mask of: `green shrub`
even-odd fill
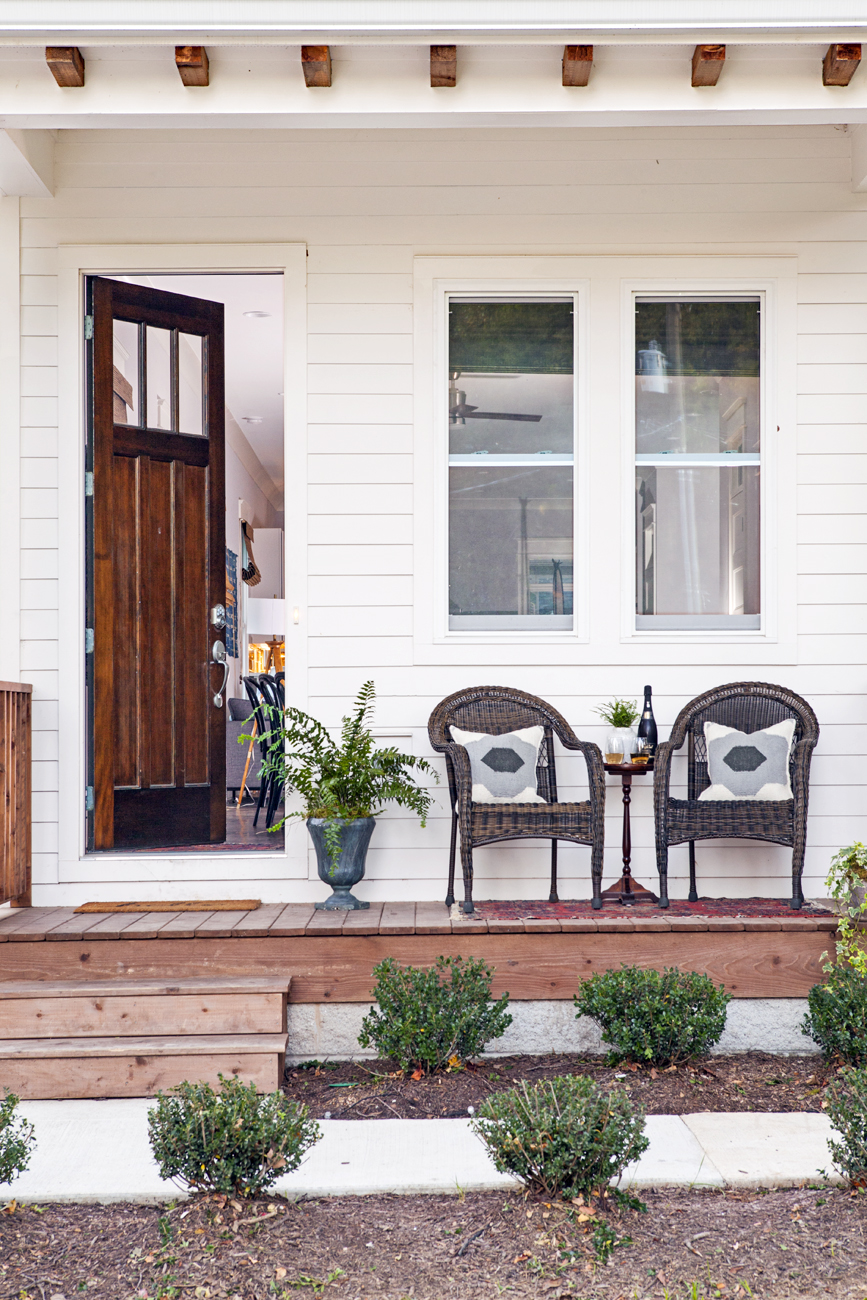
[[[706,975],[669,969],[662,972],[623,965],[620,970],[598,973],[582,984],[579,994],[574,999],[577,1015],[588,1015],[600,1024],[604,1040],[612,1047],[611,1060],[627,1060],[658,1065],[676,1064],[706,1053],[720,1038],[725,1027],[729,995]]]
[[[220,1075],[220,1092],[216,1092],[209,1084],[184,1082],[170,1090],[170,1094],[157,1093],[157,1106],[148,1113],[148,1135],[161,1177],[175,1179],[193,1189],[214,1191],[229,1195],[254,1196],[272,1185],[281,1174],[297,1168],[304,1154],[321,1136],[318,1125],[310,1118],[306,1107],[290,1101],[279,1092],[259,1097],[254,1085]]]
[[[374,994],[379,1010],[373,1009],[365,1016],[357,1042],[364,1048],[374,1045],[380,1056],[393,1059],[405,1073],[413,1067],[427,1073],[442,1069],[452,1062],[463,1063],[481,1053],[488,1041],[501,1037],[513,1020],[507,1011],[508,993],[493,1003],[491,989],[492,971],[481,959],[441,957],[430,970],[400,966],[390,957],[374,968],[376,983]]]
[[[853,1186],[867,1186],[867,1068],[844,1067],[826,1089],[826,1112],[841,1141],[828,1140],[835,1165]]]
[[[590,1194],[606,1186],[611,1178],[618,1178],[627,1164],[638,1158],[650,1145],[644,1134],[644,1115],[622,1090],[605,1091],[591,1077],[565,1076],[529,1085],[523,1081],[518,1087],[490,1096],[480,1107],[471,1125],[484,1142],[498,1171],[511,1173],[533,1189],[547,1196]]]
[[[851,1065],[867,1065],[867,976],[849,965],[839,965],[833,968],[826,983],[813,985],[808,995],[808,1012],[802,1023],[802,1030],[816,1041],[828,1058],[837,1057]]]
[[[35,1142],[33,1125],[15,1114],[19,1101],[18,1097],[7,1090],[4,1098],[0,1103],[0,1185],[11,1182],[28,1168],[30,1158]]]

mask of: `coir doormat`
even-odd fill
[[[127,902],[89,902],[76,908],[75,913],[100,913],[109,914],[163,912],[252,911],[261,907],[261,900],[242,900],[139,901]]]
[[[476,916],[484,919],[515,920],[576,919],[621,915],[676,917],[704,916],[769,918],[799,916],[827,916],[830,910],[805,903],[799,912],[792,912],[787,900],[759,898],[724,899],[702,898],[695,902],[671,899],[668,909],[661,909],[655,903],[638,903],[626,905],[606,901],[601,912],[593,910],[590,900],[568,900],[555,903],[544,901],[476,901]]]

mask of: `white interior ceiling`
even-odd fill
[[[277,490],[276,495],[282,496],[284,479],[283,433],[284,428],[283,337],[283,279],[281,275],[256,274],[116,276],[128,282],[221,303],[225,305],[225,389],[227,406]]]

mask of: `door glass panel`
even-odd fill
[[[146,423],[148,428],[171,430],[173,426],[172,375],[171,353],[172,331],[146,326],[146,356],[147,390]]]
[[[180,333],[178,344],[179,429],[184,434],[203,435],[203,395],[202,336]]]
[[[134,322],[117,319],[113,320],[113,419],[116,424],[140,425],[139,372],[140,326]]]
[[[477,301],[452,299],[449,304],[449,625],[452,630],[539,629],[569,630],[572,626],[573,576],[574,307],[572,298],[557,300]]]

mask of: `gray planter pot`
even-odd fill
[[[350,889],[364,877],[367,850],[375,825],[375,819],[371,817],[347,821],[337,821],[341,828],[341,851],[336,863],[332,864],[325,838],[325,827],[330,823],[325,819],[311,818],[307,820],[307,826],[316,851],[319,877],[323,882],[332,886],[333,894],[323,902],[317,902],[314,907],[319,910],[359,910],[369,908],[370,904],[355,898]]]

